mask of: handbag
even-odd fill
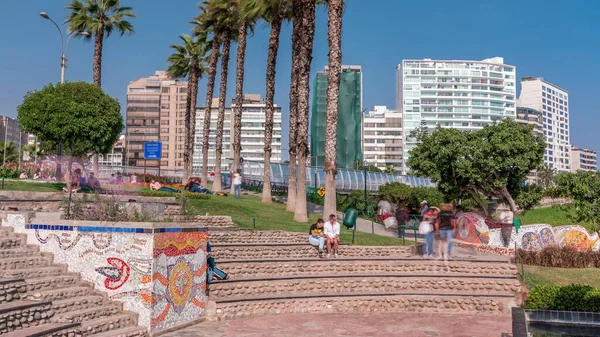
[[[433,231],[433,227],[431,223],[428,221],[422,221],[419,223],[418,232],[419,234],[424,235],[425,235]]]

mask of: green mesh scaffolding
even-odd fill
[[[357,72],[343,71],[341,75],[338,108],[337,139],[337,168],[353,169],[356,165],[356,161],[362,161],[361,136],[362,123],[361,110],[361,74]],[[313,89],[313,96],[311,122],[311,165],[316,166],[323,167],[325,163],[325,148],[326,106],[326,96],[328,81],[328,73],[319,72],[316,77]]]

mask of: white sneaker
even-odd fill
[[[330,254],[327,254],[327,258],[330,258],[331,257]]]
[[[336,252],[334,255],[334,258],[338,258],[338,254]]]

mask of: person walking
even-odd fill
[[[436,221],[438,213],[436,208],[429,208],[427,212],[423,214],[423,218],[419,225],[419,234],[424,235],[425,241],[423,247],[423,258],[434,258],[434,242],[435,234],[434,225]]]
[[[236,198],[240,199],[241,197],[241,192],[242,178],[241,171],[239,168],[236,173],[235,172],[233,176],[234,194],[234,198]]]
[[[441,210],[437,216],[435,224],[436,233],[439,237],[441,242],[441,257],[447,262],[451,255],[453,246],[454,230],[456,221],[454,212],[453,211],[453,205],[449,203],[445,203],[440,205]]]

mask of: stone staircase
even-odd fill
[[[67,272],[67,265],[54,264],[52,254],[40,252],[37,246],[26,245],[27,235],[13,233],[12,227],[0,227],[0,336],[52,336],[63,337],[86,336],[110,336],[129,337],[148,336],[147,329],[137,326],[137,314],[122,310],[122,303],[109,301],[106,294],[95,290],[92,284],[82,281],[79,274]]]
[[[230,319],[266,315],[301,313],[397,312],[434,312],[460,314],[510,315],[510,307],[515,306],[515,295],[521,286],[517,278],[517,268],[505,259],[493,257],[458,257],[446,263],[436,260],[425,260],[418,256],[416,247],[405,247],[341,246],[339,259],[318,259],[316,249],[307,245],[307,234],[271,231],[230,230],[209,233],[210,239],[218,266],[229,274],[229,279],[209,284],[209,301],[213,304],[209,314],[218,319]]]

